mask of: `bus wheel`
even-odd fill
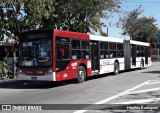
[[[140,69],[143,69],[144,68],[144,64],[143,60],[141,60],[140,67]]]
[[[119,72],[119,66],[118,62],[115,62],[114,65],[114,73],[116,76]]]
[[[80,83],[84,82],[86,78],[86,71],[84,67],[83,66],[79,66],[78,68],[77,75],[77,82]]]

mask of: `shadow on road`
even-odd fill
[[[9,81],[1,83],[0,84],[0,88],[7,89],[45,89],[59,87],[66,85],[72,84],[75,83],[71,81],[61,82],[56,82],[42,81],[20,81],[17,80],[13,81]]]
[[[68,80],[59,82],[47,81],[29,81],[23,80],[25,81],[20,80],[4,81],[0,82],[0,88],[7,89],[45,89],[59,87],[69,85],[76,84],[80,84],[74,79],[72,80]],[[114,74],[103,74],[100,76],[96,75],[91,77],[88,77],[86,81],[95,80],[93,79],[98,79],[112,75],[111,76]]]
[[[21,81],[17,80],[13,80],[9,81],[3,81],[1,82],[0,80],[0,88],[7,89],[5,88],[12,89],[43,89],[52,88],[64,86],[74,84],[79,84],[75,81],[77,80],[69,80],[60,82],[44,81],[25,81],[19,80]],[[113,74],[113,73],[109,73],[105,74],[92,76],[87,78],[87,81],[90,81],[96,79],[100,79],[104,77],[113,76],[118,76]],[[128,71],[121,71],[120,73],[126,72],[126,73],[134,70],[130,70]],[[136,70],[140,70],[138,69],[133,69]]]
[[[59,87],[69,85],[76,84],[80,84],[78,83],[77,83],[75,79],[71,80],[68,80],[59,82],[47,81],[26,81],[18,80],[4,81],[0,82],[0,88],[7,89],[45,89]],[[113,74],[111,73],[109,74],[103,74],[100,76],[97,75],[97,76],[88,77],[87,80],[88,82],[88,80],[91,81],[89,80],[99,79],[103,77],[112,76]]]
[[[156,74],[160,74],[160,71],[147,71],[145,72],[141,72],[143,73],[147,73]]]
[[[76,84],[80,84],[78,83],[77,83],[75,79],[71,80],[68,80],[59,82],[47,81],[29,81],[23,80],[25,81],[19,80],[3,81],[0,82],[0,88],[7,89],[45,89],[59,87],[69,85]],[[113,74],[111,73],[109,74],[103,74],[100,76],[97,75],[90,77],[87,78],[87,82],[88,80],[91,81],[89,80],[99,79],[103,77],[112,76]]]

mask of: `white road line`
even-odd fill
[[[134,94],[147,92],[160,90],[160,88],[151,88],[153,89],[149,89],[137,91],[130,92],[127,94]]]
[[[159,101],[160,99],[160,98],[152,98],[148,99],[144,99],[131,101],[124,102],[116,103],[112,103],[115,104],[139,104],[146,103],[144,104],[151,102]]]
[[[142,83],[132,88],[118,94],[105,99],[96,103],[93,104],[103,104],[110,101],[111,100],[112,100],[126,94],[136,89],[145,85],[149,82],[151,81],[149,80],[147,81]],[[89,110],[79,110],[74,112],[75,113],[83,113]],[[84,107],[84,109],[85,109],[85,108]]]
[[[74,112],[75,113],[83,113],[89,110],[79,110]]]
[[[128,93],[138,88],[143,86],[149,82],[147,81],[145,82],[140,84],[132,88],[118,94],[108,98],[94,104],[103,104],[109,101],[119,97]]]
[[[159,82],[159,80],[149,80],[149,82]]]
[[[160,82],[160,81],[156,82],[153,82],[149,83],[151,82],[147,83],[147,85],[152,84],[159,84]]]

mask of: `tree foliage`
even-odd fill
[[[104,24],[100,21],[100,18],[105,18],[107,19],[112,12],[116,12],[119,10],[120,0],[3,0],[1,1],[0,2],[0,25],[1,31],[0,29],[1,36],[6,35],[10,37],[11,35],[18,36],[22,32],[35,29],[46,29],[53,28],[51,29],[57,28],[66,30],[82,32],[84,33],[91,32],[91,28],[94,31],[102,31],[102,28]]]
[[[156,21],[156,19],[152,17],[146,17],[144,16],[140,17],[140,16],[143,12],[143,11],[140,7],[136,9],[135,9],[127,14],[127,15],[120,19],[120,23],[121,23],[123,31],[123,35],[128,35],[132,38],[131,39],[139,41],[148,42],[157,42],[157,34],[159,29],[157,27],[155,23]]]
[[[109,11],[110,12],[118,11],[119,5],[121,3],[116,0],[68,0],[68,2],[65,1],[67,0],[62,0],[59,4],[55,6],[56,8],[54,9],[58,9],[56,12],[58,16],[57,20],[59,25],[62,29],[74,31],[85,32],[83,33],[91,32],[90,28],[91,29],[94,31],[101,31],[101,27],[105,24],[100,21],[100,18],[105,18],[107,19],[109,15]],[[57,1],[58,3],[58,0]]]
[[[4,0],[0,2],[0,9],[1,11],[0,16],[2,21],[2,26],[0,26],[2,28],[0,32],[2,37],[5,35],[9,37],[14,36],[14,37],[16,36],[18,37],[22,31],[23,32],[29,30],[37,29],[39,24],[40,24],[42,20],[41,20],[44,15],[47,18],[49,14],[48,10],[51,10],[48,8],[47,10],[46,6],[48,6],[45,4],[50,4],[51,6],[52,0],[50,3],[49,0]]]

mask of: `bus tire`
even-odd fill
[[[141,60],[140,67],[140,69],[143,69],[144,67],[144,62],[145,61]]]
[[[77,72],[77,82],[80,83],[84,82],[86,79],[86,71],[84,67],[83,66],[79,66]]]
[[[114,73],[115,75],[119,74],[119,66],[118,62],[115,62],[114,65]]]

